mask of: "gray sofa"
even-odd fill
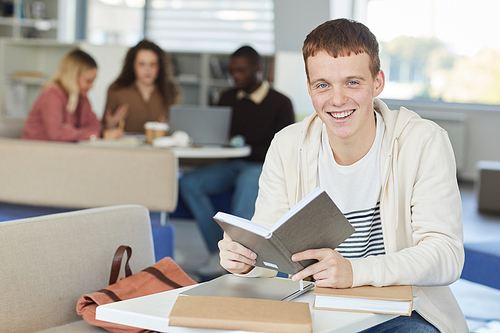
[[[178,186],[178,160],[172,151],[147,147],[131,148],[100,146],[93,146],[71,143],[33,141],[14,139],[0,138],[0,201],[10,203],[40,206],[76,208],[89,208],[122,204],[140,204],[152,211],[172,212],[176,209]]]
[[[130,245],[134,251],[130,263],[133,272],[137,272],[154,263],[154,253],[149,214],[147,208],[137,205],[121,205],[90,209],[0,223],[0,332],[5,333],[33,332],[56,333],[105,332],[105,330],[86,324],[76,312],[76,302],[81,295],[101,289],[108,285],[111,262],[115,251],[119,245]]]

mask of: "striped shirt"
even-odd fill
[[[371,148],[363,158],[351,165],[340,165],[336,163],[328,139],[328,135],[325,125],[322,132],[322,143],[320,147],[318,169],[319,186],[326,191],[354,228],[355,232],[336,249],[342,255],[347,258],[362,258],[371,255],[385,254],[380,211],[380,203],[381,187],[379,153],[385,127],[381,115],[376,112],[377,123],[376,136]]]
[[[385,254],[380,213],[380,202],[377,202],[377,204],[374,208],[346,213],[344,214],[356,231],[336,249],[344,258],[362,258],[371,255],[376,255]]]

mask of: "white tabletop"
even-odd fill
[[[107,140],[101,139],[90,141],[82,141],[78,143],[81,145],[85,145],[101,147],[124,148],[146,148],[171,150],[178,158],[189,159],[216,159],[239,158],[248,157],[251,153],[251,147],[247,145],[242,147],[216,146],[194,146],[180,147],[176,146],[166,147],[154,147],[135,137],[126,137],[126,138],[115,140]]]
[[[207,159],[213,159],[236,158],[241,158],[249,156],[251,152],[251,146],[235,147],[209,146],[191,146],[189,147],[179,147],[163,148],[172,150],[178,158]]]
[[[193,332],[228,333],[230,331],[224,330],[200,329],[177,327],[169,326],[169,321],[168,317],[171,311],[179,293],[192,287],[192,286],[182,288],[160,293],[114,303],[98,306],[96,312],[96,319],[130,326],[162,332],[182,333]],[[356,332],[376,325],[396,317],[395,315],[388,315],[367,313],[345,312],[312,309],[312,305],[314,300],[313,291],[311,291],[293,300],[299,302],[308,302],[311,307],[311,312],[313,327],[313,333],[342,332]],[[231,331],[232,332],[242,332],[240,331]]]

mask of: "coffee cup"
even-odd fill
[[[168,129],[169,127],[167,123],[157,122],[146,122],[144,126],[146,137],[146,142],[151,145],[155,138],[163,137],[167,135]]]

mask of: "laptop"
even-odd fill
[[[304,281],[304,289],[300,291],[299,282],[294,282],[290,279],[277,277],[273,278],[254,278],[238,276],[231,274],[226,274],[212,280],[198,285],[180,294],[185,295],[208,296],[230,297],[249,298],[289,301],[310,290],[316,285],[312,282]]]
[[[169,130],[170,133],[180,130],[186,132],[192,140],[193,145],[198,146],[225,146],[229,145],[229,140],[232,112],[232,108],[227,106],[209,106],[187,105],[174,105],[170,107]]]

